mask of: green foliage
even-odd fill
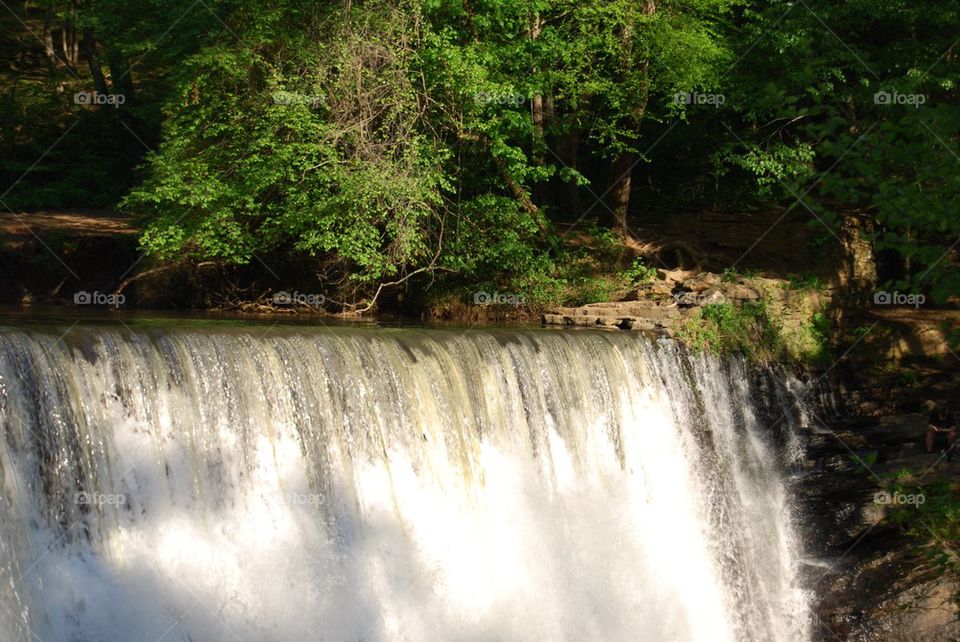
[[[812,331],[818,341],[821,345],[826,345],[829,341],[832,329],[832,322],[828,315],[822,312],[815,312],[812,318],[811,325]]]
[[[957,164],[956,150],[960,141],[960,106],[956,99],[956,81],[960,60],[942,53],[953,49],[953,34],[960,26],[960,16],[948,0],[935,0],[917,6],[897,2],[820,4],[803,11],[791,10],[791,3],[776,1],[755,5],[747,14],[741,33],[745,44],[755,42],[734,79],[743,127],[715,158],[724,168],[744,170],[757,179],[757,195],[761,200],[773,195],[808,219],[824,241],[831,245],[848,215],[869,212],[877,250],[891,250],[901,263],[888,285],[901,291],[922,290],[940,303],[960,291],[960,273],[947,251],[960,235],[960,219],[954,214],[960,194],[960,173],[945,170]]]
[[[585,227],[585,233],[592,241],[590,244],[598,260],[612,262],[618,259],[623,250],[622,243],[622,239],[613,233],[611,229],[598,226],[594,223]]]
[[[848,456],[859,472],[865,476],[872,475],[871,470],[878,458],[879,454],[877,450],[873,450],[863,454],[863,455],[852,454]]]
[[[932,565],[942,573],[960,574],[960,556],[957,552],[957,545],[960,538],[960,494],[956,485],[946,481],[941,481],[920,485],[910,483],[915,477],[913,471],[901,470],[885,483],[885,491],[888,497],[901,496],[912,496],[923,500],[912,503],[891,503],[886,516],[919,544]],[[960,601],[960,592],[954,598]]]
[[[902,370],[898,376],[898,384],[904,387],[911,388],[918,386],[920,383],[920,377],[917,372],[908,370]]]
[[[960,18],[948,0],[912,5],[890,0],[797,6],[785,0],[610,1],[549,0],[457,3],[411,0],[334,3],[215,0],[198,11],[189,0],[42,0],[3,13],[12,63],[0,78],[0,180],[14,187],[2,199],[13,208],[120,205],[145,223],[140,247],[153,261],[209,260],[242,266],[286,258],[356,301],[411,274],[456,293],[477,286],[501,287],[539,301],[590,301],[651,278],[651,268],[636,263],[618,276],[609,267],[623,255],[620,240],[605,227],[588,228],[589,253],[565,246],[554,223],[578,221],[591,211],[573,197],[608,195],[617,158],[635,159],[632,210],[743,210],[780,206],[814,225],[816,254],[827,254],[845,222],[856,213],[878,249],[892,252],[891,288],[921,290],[940,303],[960,292],[954,243],[960,236],[960,172],[953,171],[960,146],[960,113],[956,81],[960,60],[950,54]],[[19,23],[21,14],[34,27],[50,21],[55,32],[91,34],[107,91],[130,94],[122,110],[75,106],[72,93],[94,88],[93,60],[47,60],[41,40]],[[792,290],[822,290],[815,276],[792,278]],[[678,93],[723,96],[721,104],[676,100]],[[816,341],[827,335],[814,318],[808,332]],[[751,274],[730,269],[722,279],[732,283]],[[711,331],[734,321],[707,316]],[[156,33],[176,15],[175,28]]]
[[[953,350],[960,350],[960,327],[950,328],[948,325],[945,329],[948,335],[948,340]]]
[[[680,331],[679,337],[695,349],[700,350],[708,349],[722,354],[733,353],[744,355],[761,360],[773,358],[780,355],[783,348],[778,329],[770,317],[765,302],[747,302],[739,306],[728,303],[709,304],[700,309],[698,318],[687,322]]]
[[[872,329],[868,326],[858,326],[853,329],[853,333],[856,338],[861,338],[867,335]]]
[[[633,262],[629,268],[625,271],[624,275],[631,284],[642,284],[649,283],[655,280],[657,276],[657,270],[653,267],[647,266],[642,258],[638,257]]]
[[[401,43],[404,37],[417,37],[414,27],[416,16],[385,8],[375,16],[364,14],[347,23],[320,22],[313,27],[331,33],[325,42],[308,41],[283,20],[265,40],[252,39],[247,50],[208,49],[186,61],[187,76],[165,122],[163,145],[147,158],[153,171],[123,204],[151,220],[142,239],[143,250],[162,259],[187,256],[244,264],[260,253],[296,252],[305,255],[333,253],[350,267],[349,274],[356,282],[375,281],[396,275],[402,267],[424,261],[429,255],[431,224],[450,184],[442,171],[447,153],[426,135],[408,70],[414,63]]]
[[[747,270],[741,271],[735,268],[725,268],[721,275],[721,281],[725,283],[736,283],[745,278],[755,278],[759,273],[755,270]]]
[[[786,289],[794,291],[808,291],[823,292],[827,286],[825,282],[818,276],[812,273],[806,273],[801,275],[791,275],[784,287]]]
[[[468,14],[454,5],[409,1],[400,3],[372,2],[307,12],[297,3],[280,3],[263,17],[241,21],[249,12],[245,4],[229,5],[228,21],[239,40],[210,46],[184,58],[171,101],[166,102],[162,145],[148,157],[147,178],[122,204],[150,221],[141,243],[144,251],[160,260],[187,257],[246,264],[261,256],[297,254],[334,262],[351,287],[381,282],[417,268],[442,269],[441,281],[455,288],[467,283],[501,287],[536,301],[595,300],[612,295],[623,283],[591,274],[590,261],[559,247],[536,191],[549,182],[588,185],[586,176],[548,151],[549,141],[577,135],[591,155],[608,156],[638,150],[640,120],[665,118],[679,108],[667,100],[674,92],[709,86],[728,53],[716,27],[733,4],[728,0],[659,3],[649,16],[642,2],[508,2],[473,6]],[[595,234],[597,257],[612,256],[620,243],[607,231]],[[650,277],[648,268],[633,267],[626,278],[640,282]],[[540,121],[530,113],[534,101],[551,101]]]
[[[739,306],[728,302],[702,306],[697,317],[684,321],[678,333],[678,338],[692,348],[699,351],[706,350],[721,354],[739,354],[758,361],[769,361],[796,362],[821,365],[830,359],[831,321],[823,312],[814,312],[808,322],[796,328],[786,326],[781,312],[774,311],[765,298],[755,302],[745,302]]]

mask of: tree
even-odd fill
[[[812,214],[811,224],[838,232],[846,215],[865,216],[871,220],[881,276],[892,287],[925,291],[941,301],[960,292],[960,273],[956,268],[956,244],[960,237],[960,219],[955,213],[960,193],[960,174],[950,169],[960,162],[960,109],[957,102],[957,61],[952,34],[960,27],[960,18],[951,2],[934,1],[915,7],[888,0],[870,3],[812,4],[809,10],[794,10],[788,2],[765,2],[745,16],[742,44],[757,43],[741,63],[743,71],[735,76],[737,108],[745,123],[725,159],[755,174],[765,189]]]

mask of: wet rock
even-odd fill
[[[960,611],[956,602],[959,579],[937,568],[929,552],[889,517],[890,506],[884,495],[885,485],[898,471],[914,470],[914,478],[904,478],[905,484],[957,479],[960,462],[948,463],[924,452],[922,441],[926,428],[926,417],[922,414],[900,414],[880,418],[858,419],[805,428],[807,459],[800,465],[791,480],[810,565],[805,569],[806,583],[817,595],[818,626],[813,639],[871,642],[891,640],[951,640],[960,638]]]

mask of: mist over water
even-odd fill
[[[239,331],[74,329],[62,342],[55,333],[0,329],[0,640],[110,641],[353,640],[809,640],[808,596],[798,585],[799,556],[783,472],[800,450],[790,431],[799,406],[789,387],[736,361],[689,356],[671,344],[624,333],[351,329],[268,332],[255,328]]]

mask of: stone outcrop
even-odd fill
[[[631,330],[659,331],[672,336],[677,321],[682,317],[681,311],[676,304],[662,304],[655,301],[636,300],[632,301],[596,303],[572,308],[559,307],[550,309],[542,315],[543,322],[550,325],[562,325],[582,327],[607,327]]]
[[[869,642],[954,640],[960,638],[960,610],[956,601],[960,591],[960,579],[936,566],[934,555],[945,551],[930,547],[901,528],[890,513],[904,506],[895,506],[888,490],[896,477],[905,488],[921,487],[937,481],[955,482],[960,471],[960,458],[949,463],[925,452],[922,441],[927,426],[924,414],[906,414],[876,419],[819,425],[806,430],[808,458],[793,480],[793,496],[798,498],[800,518],[808,548],[807,585],[816,593],[818,621],[814,639]]]
[[[755,278],[739,278],[726,280],[716,273],[706,272],[691,274],[682,270],[670,271],[658,270],[656,279],[624,294],[619,301],[587,304],[579,307],[550,307],[543,312],[541,319],[544,324],[583,327],[601,327],[653,331],[673,337],[683,320],[696,316],[698,308],[708,305],[726,303],[740,305],[744,303],[776,298],[781,308],[790,308],[790,302],[781,301],[787,292],[782,286],[786,281]]]

